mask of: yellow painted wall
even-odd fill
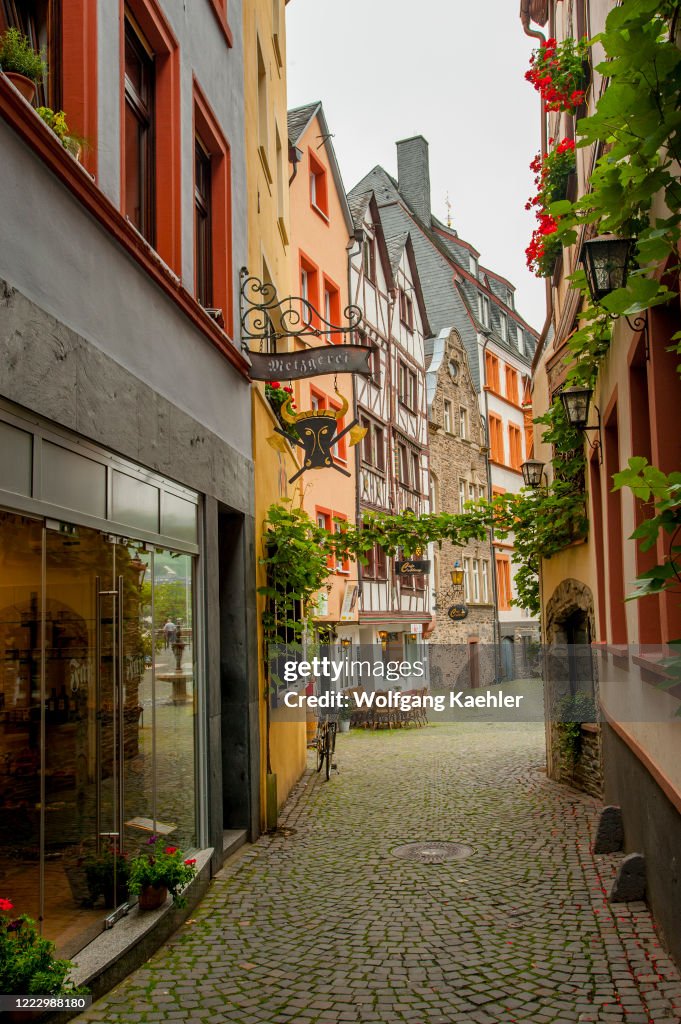
[[[290,273],[294,294],[301,294],[301,257],[307,258],[317,269],[318,282],[317,295],[310,297],[324,315],[324,277],[339,290],[339,323],[343,323],[343,311],[348,304],[348,257],[349,233],[341,199],[335,186],[328,154],[322,140],[323,128],[315,115],[296,144],[304,152],[290,189],[291,242],[290,253]],[[351,474],[347,477],[334,469],[312,470],[304,476],[303,507],[314,522],[318,508],[346,517],[351,524],[355,522],[356,496],[355,449],[350,446],[350,436],[346,435],[343,468]],[[357,564],[350,561],[348,570],[329,576],[328,615],[316,616],[317,621],[339,622],[347,582],[357,582]],[[334,377],[330,375],[299,381],[293,386],[297,407],[299,411],[310,410],[312,391],[338,402],[338,396],[334,391]],[[324,217],[311,203],[310,184],[310,154],[326,170],[328,217]],[[353,377],[347,373],[337,377],[338,392],[348,400],[349,408],[344,418],[344,425],[351,423],[353,407]],[[357,622],[358,602],[352,615]],[[323,335],[314,345],[324,344]],[[338,341],[349,340],[339,334]]]
[[[244,0],[244,75],[246,126],[245,138],[248,187],[248,272],[261,279],[270,278],[280,298],[290,295],[288,239],[289,223],[285,21],[284,0],[278,0],[278,7],[270,0]],[[285,453],[277,452],[267,441],[277,424],[264,395],[264,385],[253,384],[253,451],[255,473],[256,563],[263,553],[262,530],[268,506],[287,494],[289,478],[297,468],[291,449],[287,445]],[[305,724],[273,725],[269,739],[271,769],[277,776],[278,802],[280,806],[305,768]],[[261,619],[265,598],[258,596],[258,629],[261,749],[261,826],[265,826],[265,779],[267,770],[266,687]],[[262,566],[255,564],[257,587],[265,584],[265,575]],[[281,157],[277,159],[277,131],[281,145]]]

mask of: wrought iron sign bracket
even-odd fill
[[[334,324],[328,320],[304,296],[289,296],[279,300],[274,285],[250,274],[244,266],[240,273],[241,280],[240,297],[240,319],[242,347],[245,351],[250,351],[250,343],[257,342],[261,351],[264,342],[272,342],[276,352],[276,342],[281,338],[316,338],[341,335],[351,335],[360,328],[363,319],[361,309],[355,305],[348,305],[343,312],[345,324]]]

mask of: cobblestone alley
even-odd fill
[[[337,750],[338,773],[327,783],[314,773],[306,775],[281,816],[281,832],[241,851],[215,880],[202,904],[166,948],[79,1018],[79,1022],[204,1021],[240,1024],[334,1024],[360,1022],[431,1024],[485,1024],[527,1021],[536,1024],[585,1021],[670,1024],[681,1020],[681,978],[662,948],[644,903],[610,907],[606,899],[619,857],[591,855],[590,845],[597,812],[596,801],[548,781],[543,773],[543,725],[446,724],[405,732],[340,735]],[[438,840],[468,844],[475,851],[466,859],[433,864],[400,859],[392,851],[403,843]]]

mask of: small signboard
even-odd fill
[[[426,574],[430,573],[430,560],[404,560],[395,563],[395,569],[397,576],[404,577]]]
[[[252,352],[248,353],[251,362],[250,375],[252,379],[268,381],[296,380],[329,374],[351,373],[371,377],[372,373],[369,363],[374,348],[368,346],[352,345],[332,345],[324,347],[289,353],[271,354]]]
[[[464,620],[469,615],[469,607],[465,604],[454,604],[448,610],[448,615],[451,620],[456,621]]]

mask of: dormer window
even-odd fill
[[[471,253],[469,256],[469,270],[473,277],[478,278],[478,261],[476,257]]]
[[[478,295],[478,308],[479,318],[482,324],[486,327],[490,327],[490,302],[489,298],[480,293]]]

